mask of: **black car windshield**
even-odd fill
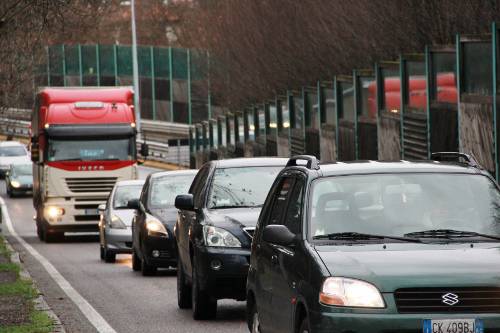
[[[12,165],[11,169],[14,176],[32,176],[33,174],[32,164],[20,164],[18,165]]]
[[[136,185],[122,185],[117,187],[114,194],[113,203],[113,209],[127,209],[127,205],[129,200],[135,199],[139,199],[142,188],[141,183]]]
[[[7,146],[3,147],[0,147],[0,157],[11,157],[27,155],[27,153],[25,149],[21,146]]]
[[[105,139],[93,139],[67,140],[49,139],[48,158],[49,161],[69,161],[73,160],[80,161],[107,160],[133,160],[135,150],[132,138],[121,138],[119,139],[107,138]]]
[[[386,235],[404,237],[420,231],[453,230],[472,232],[493,235],[500,235],[500,196],[495,184],[484,175],[431,173],[412,174],[402,173],[400,174],[378,174],[345,176],[321,178],[313,182],[309,216],[311,237],[319,239],[324,235],[351,232]]]
[[[208,208],[254,207],[261,206],[264,202],[271,186],[277,175],[282,169],[282,167],[276,166],[260,166],[256,167],[222,168],[215,170],[212,186],[209,197]]]
[[[149,200],[149,205],[154,208],[169,207],[174,206],[176,196],[182,194],[188,193],[191,184],[196,174],[190,175],[180,175],[174,176],[170,175],[157,178],[153,179],[152,181]]]

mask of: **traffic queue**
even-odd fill
[[[139,190],[139,183],[117,183],[105,207],[101,207],[101,257],[110,263],[114,253],[129,252],[133,257],[133,269],[150,276],[163,267],[177,268],[177,294],[179,309],[192,309],[194,320],[216,319],[218,299],[246,300],[248,328],[252,332],[426,332],[482,333],[500,331],[500,267],[491,264],[500,260],[500,192],[496,181],[470,155],[459,153],[434,153],[431,160],[390,162],[366,161],[322,165],[314,156],[297,156],[290,159],[272,158],[249,158],[209,161],[197,171],[170,171],[151,174]],[[112,229],[128,230],[128,234],[120,245],[111,240]]]

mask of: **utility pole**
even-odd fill
[[[135,16],[135,0],[131,0],[130,4],[131,8],[131,19],[132,41],[132,50],[133,72],[134,99],[134,106],[136,118],[136,127],[139,138],[141,135],[141,118],[139,98],[140,93],[139,88],[138,66],[137,51],[136,23]]]

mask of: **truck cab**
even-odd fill
[[[41,240],[50,241],[63,237],[64,232],[97,231],[99,219],[98,206],[105,202],[116,181],[137,179],[136,127],[133,103],[133,92],[131,88],[125,87],[95,88],[44,88],[38,93],[32,116],[32,135],[31,139],[34,185],[33,201],[36,212],[37,233]]]

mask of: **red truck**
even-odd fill
[[[116,181],[137,179],[136,125],[133,103],[133,89],[126,87],[93,88],[89,87],[69,87],[67,88],[42,88],[37,95],[31,123],[31,140],[34,182],[33,197],[38,235],[41,240],[49,241],[56,240],[64,236],[64,232],[97,231],[99,219],[98,205],[105,202]],[[147,146],[142,146],[141,154],[147,155]]]

